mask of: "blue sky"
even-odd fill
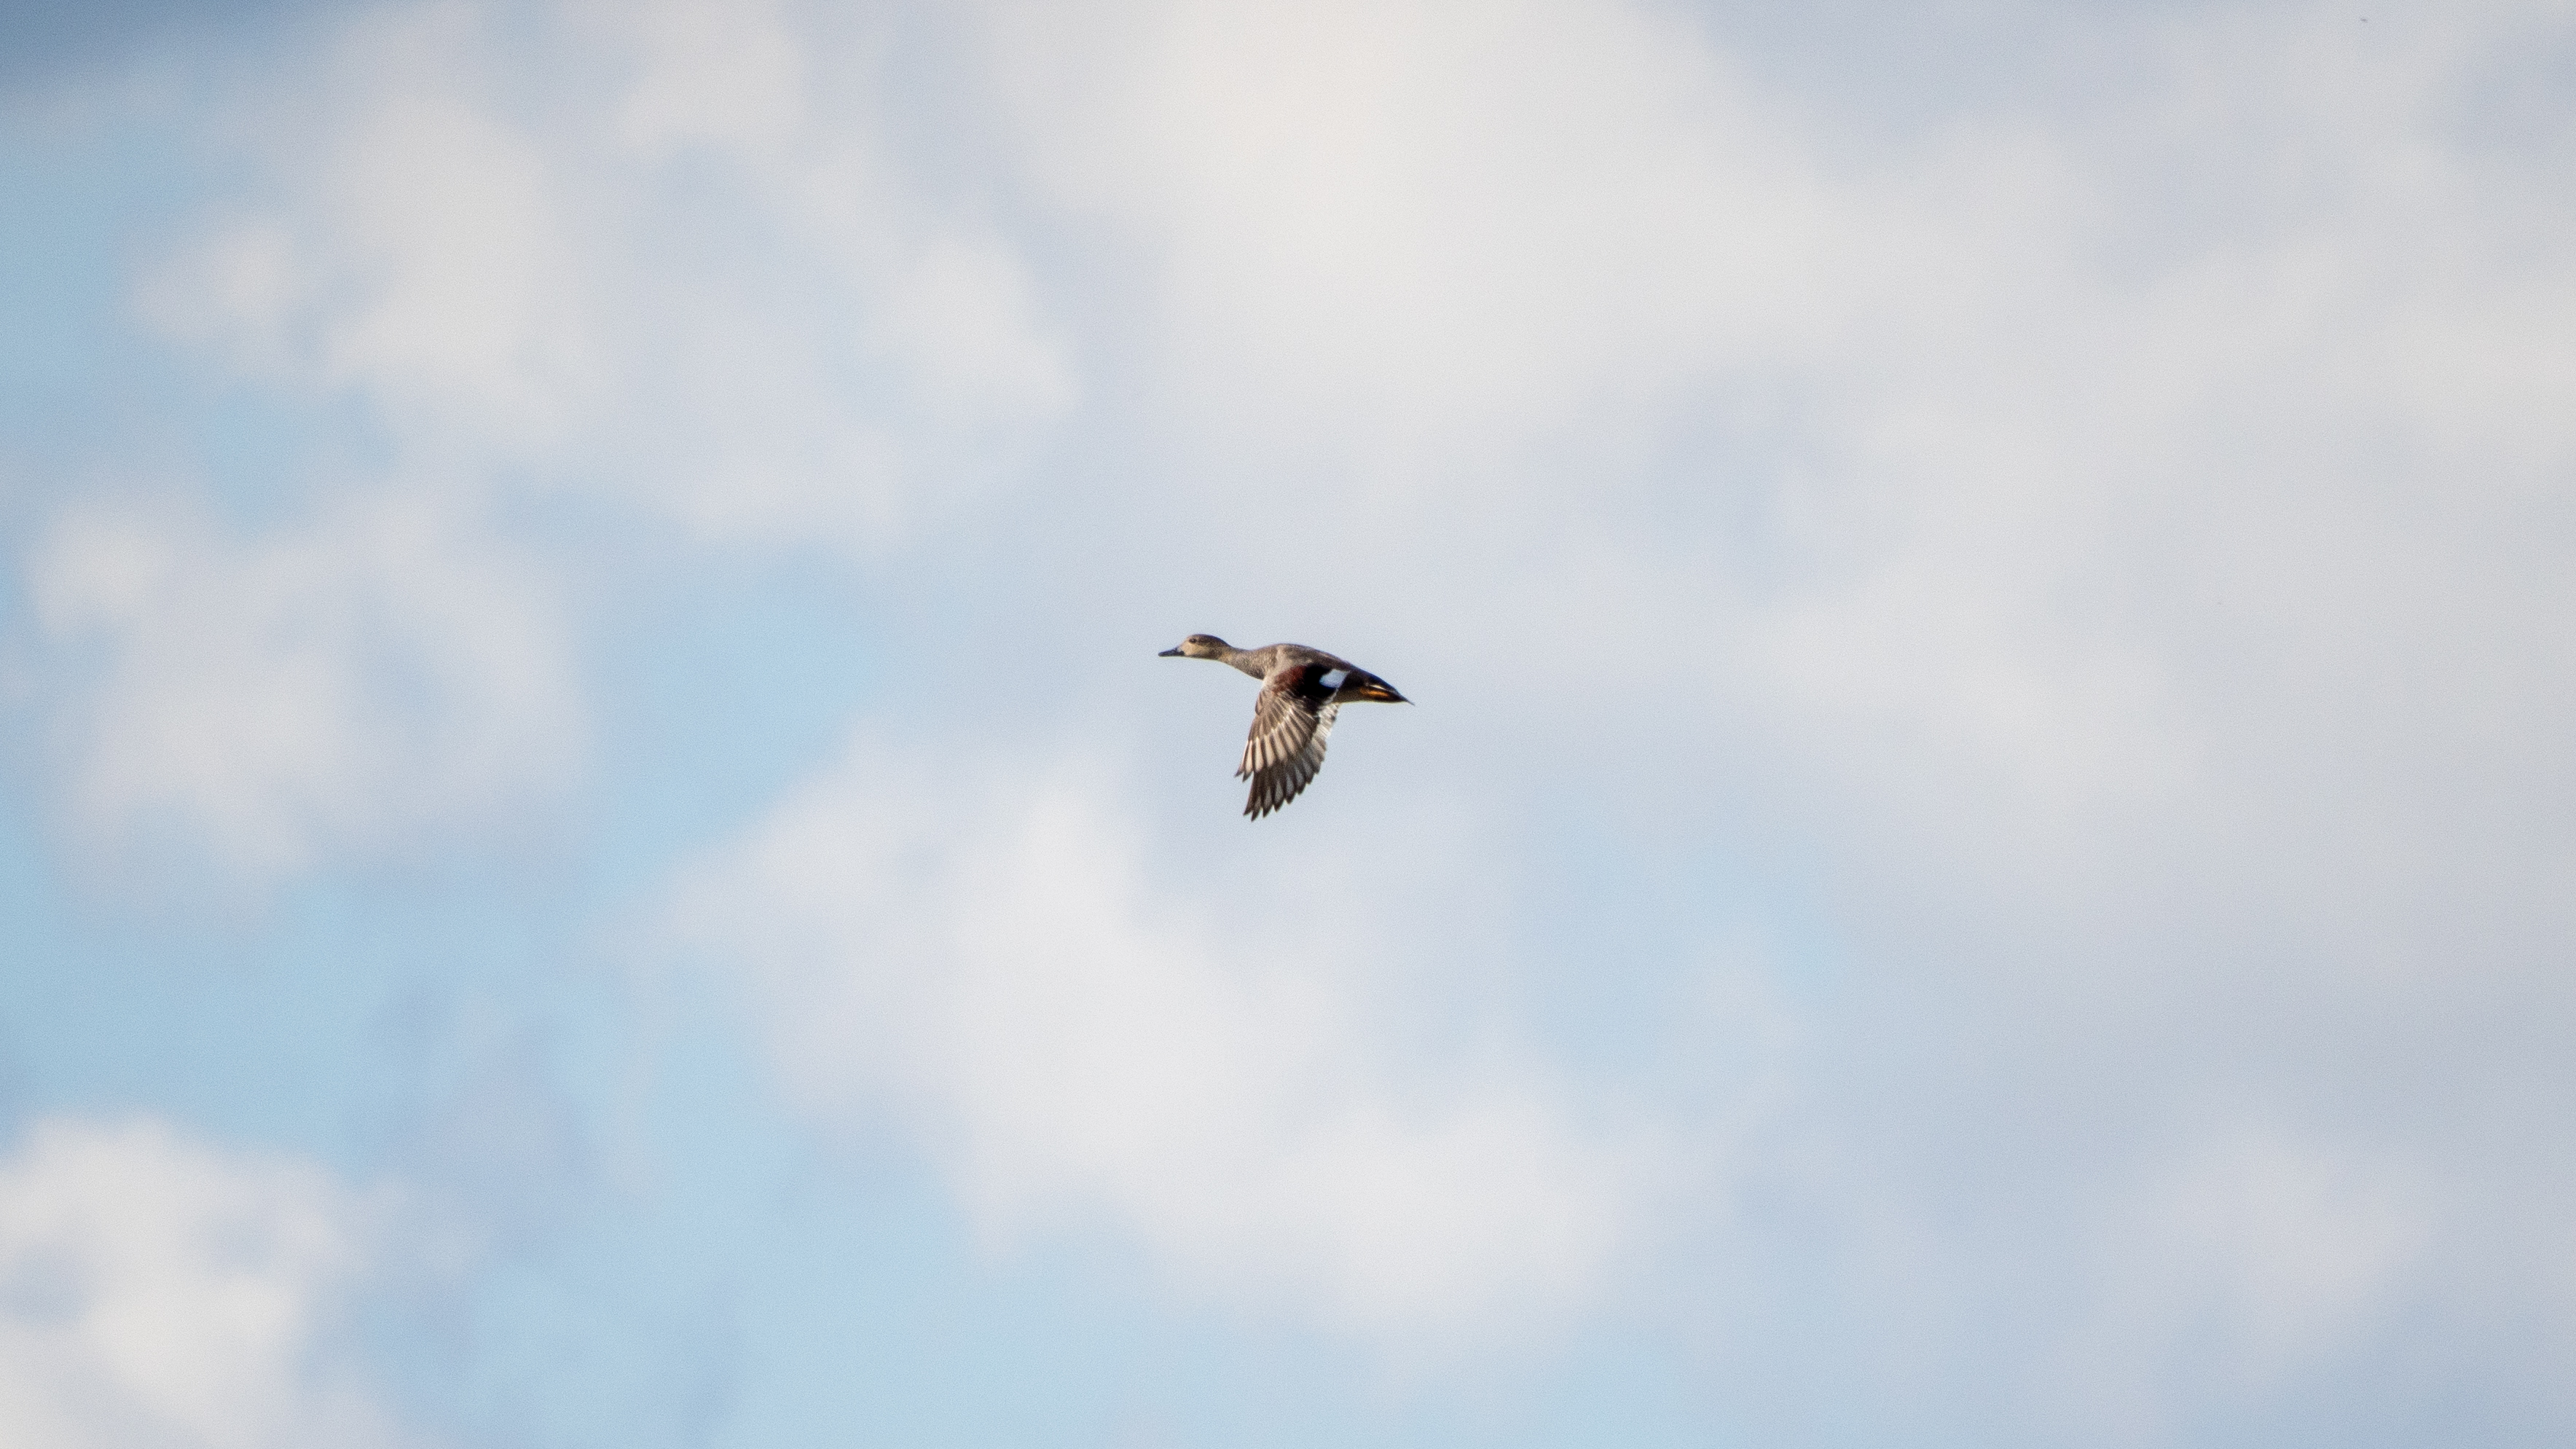
[[[2576,783],[2564,744],[2576,679],[2576,20],[2565,7],[1455,5],[458,3],[13,11],[0,77],[0,1041],[0,1440],[39,1445],[2544,1444],[2576,1428],[2576,1068]],[[1419,702],[1346,712],[1329,769],[1280,816],[1239,819],[1248,680],[1154,655],[1195,630],[1344,652]]]

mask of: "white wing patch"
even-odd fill
[[[1350,671],[1342,668],[1336,668],[1321,676],[1318,682],[1321,687],[1327,690],[1338,691],[1349,678]]]

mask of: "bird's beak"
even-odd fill
[[[1410,703],[1407,699],[1390,687],[1376,684],[1372,684],[1364,687],[1360,697],[1372,701]]]
[[[1177,647],[1160,652],[1157,657],[1182,657],[1182,651]]]

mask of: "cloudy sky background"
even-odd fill
[[[0,1440],[37,1445],[2554,1444],[2576,1430],[2576,771],[2576,11],[2565,5],[1538,4],[564,4],[13,8],[0,55]],[[1234,780],[1249,682],[1153,654],[1194,630],[1345,652],[1420,701],[1347,713],[1330,768],[1290,811],[1250,826]]]

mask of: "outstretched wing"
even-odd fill
[[[1309,666],[1276,674],[1256,696],[1255,718],[1237,776],[1253,781],[1244,813],[1255,820],[1289,803],[1300,794],[1321,768],[1338,705],[1332,700],[1333,690],[1321,687],[1325,666]]]

